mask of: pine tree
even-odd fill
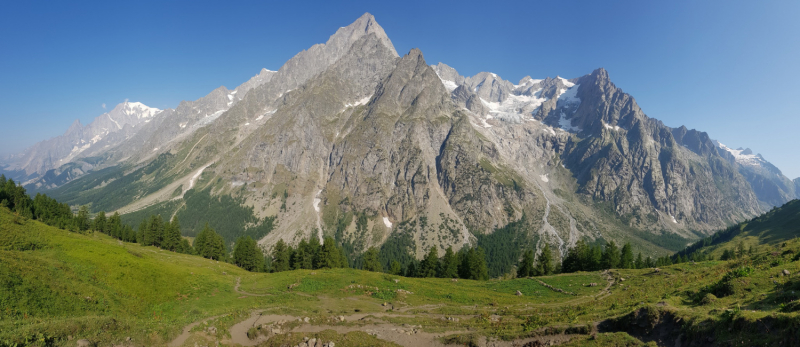
[[[433,246],[422,262],[419,277],[435,277],[438,271],[439,264],[438,253],[438,248],[435,246]]]
[[[109,234],[113,237],[119,239],[123,239],[121,219],[118,212],[116,212],[107,220],[107,226],[109,229]]]
[[[258,271],[262,268],[263,254],[257,245],[256,241],[249,236],[242,236],[237,239],[233,254],[234,264],[248,271]]]
[[[601,246],[597,245],[592,247],[591,254],[589,258],[588,265],[588,271],[596,271],[602,269],[602,258],[603,252]]]
[[[619,267],[623,269],[629,269],[634,268],[634,261],[631,244],[627,243],[622,247],[620,259],[620,263]]]
[[[107,223],[105,212],[101,211],[95,216],[95,217],[93,221],[93,225],[92,229],[99,232],[104,233],[108,233],[108,231],[106,225],[106,221]]]
[[[607,241],[605,249],[602,255],[601,263],[602,269],[611,269],[618,268],[620,263],[620,251],[617,247],[614,241]]]
[[[89,213],[88,206],[84,205],[79,207],[78,213],[75,219],[76,226],[78,231],[84,231],[89,230],[89,218],[88,220]]]
[[[438,277],[443,278],[458,278],[458,260],[451,246],[449,246],[446,250],[445,254],[442,259],[440,271]]]
[[[319,262],[315,268],[329,268],[331,269],[336,268],[343,267],[340,249],[337,247],[334,239],[330,237],[326,237],[324,240],[319,252]]]
[[[378,250],[374,247],[370,247],[364,254],[363,259],[363,270],[377,272],[383,272],[382,266],[379,259],[379,254]]]
[[[524,252],[522,260],[519,265],[517,271],[517,277],[522,278],[529,277],[534,275],[534,251],[530,249]]]
[[[280,239],[273,248],[272,259],[272,268],[274,272],[288,271],[290,268],[290,249],[284,241]]]
[[[181,252],[182,244],[182,240],[179,222],[176,215],[170,223],[165,223],[164,230],[164,235],[162,248],[172,251],[177,252]]]
[[[395,275],[403,275],[403,271],[402,266],[397,260],[392,260],[390,268],[390,274]]]
[[[488,273],[488,269],[486,261],[485,252],[482,247],[478,246],[473,254],[473,257],[470,261],[471,275],[471,279],[480,280],[486,280],[489,278]]]
[[[637,269],[640,269],[644,268],[645,265],[641,252],[639,252],[636,259],[634,263],[634,267]]]
[[[550,248],[549,244],[545,243],[545,245],[539,257],[536,269],[536,274],[541,275],[551,275],[553,272],[552,258],[553,260],[552,252]]]

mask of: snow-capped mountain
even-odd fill
[[[3,170],[10,173],[11,177],[20,180],[27,180],[40,177],[48,171],[59,167],[80,157],[85,157],[114,145],[133,133],[136,127],[148,122],[159,114],[161,110],[147,106],[139,102],[125,102],[119,104],[112,110],[97,117],[88,126],[82,126],[79,120],[75,121],[63,135],[37,143],[19,154],[3,159]]]
[[[748,148],[744,149],[743,148],[733,149],[717,141],[716,140],[721,155],[737,166],[738,170],[749,182],[758,197],[764,204],[766,209],[776,206],[780,206],[788,201],[798,197],[798,191],[795,183],[783,174],[779,169],[769,162],[760,154],[754,154],[752,150]]]
[[[68,133],[81,133],[57,159],[71,158],[70,162],[48,172],[33,184],[41,188],[64,185],[48,192],[72,204],[91,204],[94,210],[129,212],[151,209],[181,217],[190,197],[205,193],[219,201],[242,205],[253,215],[241,224],[242,231],[274,217],[275,230],[257,235],[262,245],[270,246],[281,239],[294,243],[310,236],[332,236],[358,253],[370,246],[401,243],[419,257],[431,247],[462,246],[515,222],[518,241],[539,246],[549,243],[562,252],[579,240],[632,240],[639,248],[663,252],[666,247],[683,247],[688,240],[758,214],[766,207],[734,155],[720,147],[702,131],[668,127],[645,114],[632,97],[613,84],[604,68],[576,78],[524,78],[515,84],[489,71],[466,77],[444,64],[428,65],[418,48],[400,56],[373,16],[368,14],[335,32],[327,42],[298,53],[277,71],[264,70],[232,91],[220,86],[202,98],[136,120],[136,124],[116,126],[121,114],[98,117],[90,137],[78,123]],[[198,221],[180,221],[186,228]]]

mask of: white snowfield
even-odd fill
[[[392,228],[393,224],[389,219],[388,217],[383,217],[383,222],[386,227],[391,228]]]
[[[721,143],[717,142],[720,148],[730,153],[734,156],[736,162],[742,165],[753,166],[761,166],[761,164],[764,160],[759,155],[755,154],[742,154],[747,150],[741,149],[732,149]]]

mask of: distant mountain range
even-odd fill
[[[118,211],[131,215],[154,213],[178,217],[187,236],[197,232],[195,219],[210,218],[215,208],[231,212],[232,205],[243,209],[243,217],[225,224],[235,233],[252,233],[267,247],[282,239],[294,244],[302,238],[332,236],[356,255],[371,246],[398,248],[420,256],[431,247],[461,246],[492,238],[499,229],[505,230],[503,240],[541,247],[547,242],[562,252],[580,239],[629,241],[642,250],[661,253],[684,248],[688,242],[798,197],[800,180],[789,181],[775,166],[748,150],[731,150],[700,131],[670,127],[645,115],[632,96],[615,87],[604,68],[576,78],[524,78],[515,84],[487,71],[467,78],[443,63],[429,65],[417,48],[401,57],[372,15],[366,14],[347,27],[340,28],[325,44],[317,44],[293,57],[277,71],[264,70],[232,91],[221,86],[202,98],[165,111],[126,101],[83,128],[77,121],[63,136],[38,143],[20,154],[3,159],[1,171],[36,191],[43,191],[71,204],[91,204],[93,211]]]

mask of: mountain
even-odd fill
[[[716,141],[720,154],[737,167],[738,171],[747,179],[760,201],[764,204],[764,208],[768,209],[775,206],[779,206],[797,197],[797,189],[794,182],[788,178],[776,167],[763,158],[762,154],[753,154],[752,149],[732,149],[723,144]]]
[[[796,197],[799,199],[800,199],[800,178],[795,178],[793,181],[793,182],[795,186]]]
[[[67,163],[76,162],[76,158],[89,156],[119,143],[136,131],[138,127],[149,122],[162,111],[158,109],[149,107],[141,103],[125,101],[110,111],[97,117],[88,126],[82,126],[79,120],[75,121],[63,135],[38,143],[19,154],[10,156],[4,159],[2,171],[10,173],[10,177],[19,180],[25,180],[40,177],[50,170],[58,168]],[[78,169],[80,174],[92,169],[92,161],[83,161]]]
[[[355,256],[374,245],[386,253],[409,252],[419,258],[431,248],[483,244],[488,256],[515,256],[521,246],[553,246],[561,254],[581,239],[599,243],[609,240],[632,242],[636,248],[657,255],[684,248],[689,241],[761,213],[766,206],[739,167],[702,131],[668,127],[644,114],[633,97],[615,86],[603,68],[578,78],[525,78],[515,84],[489,71],[466,77],[445,64],[429,65],[417,48],[401,57],[373,16],[367,13],[353,23],[338,30],[327,40],[295,55],[277,71],[265,70],[233,90],[221,87],[202,98],[155,114],[109,147],[87,148],[68,163],[48,172],[28,185],[73,205],[90,204],[93,211],[120,211],[131,222],[153,213],[178,218],[186,236],[194,236],[207,221],[230,242],[247,233],[268,248],[280,239],[293,243],[312,237],[332,236]],[[91,164],[68,177],[58,173],[63,167]]]

